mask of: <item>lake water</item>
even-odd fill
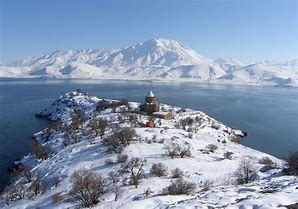
[[[115,99],[126,99],[133,101],[142,102],[146,93],[149,89],[153,90],[159,101],[164,103],[201,110],[213,117],[231,126],[248,132],[248,137],[241,143],[254,148],[269,153],[278,157],[285,157],[291,151],[298,151],[298,89],[294,88],[261,87],[245,86],[204,85],[188,84],[174,84],[122,81],[56,81],[52,80],[32,81],[0,81],[0,186],[7,184],[8,178],[6,168],[17,158],[19,158],[28,153],[30,142],[30,134],[47,126],[49,122],[47,120],[34,118],[34,114],[38,111],[49,105],[60,95],[73,90],[80,89],[94,95],[101,97]]]

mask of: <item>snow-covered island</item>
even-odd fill
[[[32,152],[20,160],[16,165],[11,185],[6,188],[2,195],[1,208],[43,208],[81,208],[88,205],[94,208],[121,208],[125,209],[140,208],[258,208],[264,209],[279,208],[297,208],[298,198],[298,177],[291,175],[285,175],[284,171],[289,170],[285,161],[242,145],[238,143],[244,135],[242,131],[231,128],[201,112],[158,103],[152,92],[148,94],[143,105],[133,102],[109,100],[96,97],[83,92],[75,91],[61,96],[50,106],[37,114],[46,117],[54,121],[51,126],[33,135]],[[144,112],[140,111],[140,107],[147,111],[160,111],[149,115]]]

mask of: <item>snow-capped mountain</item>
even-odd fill
[[[279,62],[265,61],[252,64],[246,65],[235,59],[218,59],[214,60],[204,57],[193,50],[176,41],[172,40],[158,38],[148,40],[142,43],[122,49],[102,50],[98,49],[94,50],[80,50],[58,51],[37,57],[30,57],[23,60],[6,65],[0,65],[0,77],[13,77],[17,78],[28,77],[41,77],[65,79],[70,78],[114,79],[153,80],[166,80],[217,83],[223,83],[252,84],[257,85],[261,84],[272,85],[289,85],[296,86],[298,82],[298,59],[286,62]]]

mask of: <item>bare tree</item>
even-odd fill
[[[145,160],[144,160],[140,158],[132,158],[131,160],[126,163],[122,164],[121,168],[121,172],[126,173],[128,173],[130,176],[131,184],[135,185],[136,189],[138,187],[140,180],[142,177],[144,173],[144,169],[143,168],[145,164]]]
[[[119,172],[111,171],[108,173],[108,175],[107,179],[113,184],[115,184],[119,182],[121,178],[121,174]]]
[[[65,135],[67,142],[65,144],[67,143],[66,147],[69,143],[70,144],[71,139],[74,143],[80,142],[79,141],[79,140],[77,136],[78,131],[76,130],[78,129],[73,128],[71,124],[67,129]]]
[[[114,185],[112,188],[112,192],[114,193],[115,197],[114,196],[114,201],[116,201],[120,198],[124,191],[121,187],[120,185]]]
[[[186,126],[190,126],[193,125],[194,121],[195,123],[195,120],[189,117],[183,119],[181,119],[177,125],[175,126],[179,128],[182,127],[182,129],[186,130]]]
[[[31,171],[32,167],[28,166],[25,166],[23,171],[23,175],[24,175],[28,183],[32,181],[32,176]]]
[[[135,114],[129,114],[128,118],[130,123],[135,127],[137,126],[139,122],[138,119],[137,115]]]
[[[127,146],[132,142],[136,140],[136,133],[134,129],[132,128],[126,128],[118,132],[114,133],[109,137],[105,139],[104,140],[104,144],[108,146],[110,150],[115,151],[113,152],[121,153],[123,149]]]
[[[170,143],[165,145],[163,148],[165,151],[165,153],[166,155],[171,157],[172,159],[176,157],[180,157],[183,158],[187,156],[188,157],[192,156],[191,155],[190,147],[189,145],[185,146],[181,145],[177,143],[172,142]]]
[[[251,160],[247,159],[243,158],[245,159],[242,159],[239,165],[239,166],[235,172],[235,174],[236,180],[238,184],[246,184],[256,179],[257,175],[257,169],[253,166],[253,162]]]
[[[106,192],[106,184],[105,180],[101,175],[91,171],[85,169],[81,169],[76,171],[71,175],[71,176],[70,180],[72,184],[72,187],[70,193],[73,197],[80,201],[81,205],[85,207],[89,207],[98,203],[99,202],[99,198]]]
[[[128,146],[132,141],[134,141],[135,136],[136,138],[136,133],[135,129],[131,128],[124,128],[124,129],[118,132],[117,135],[117,136],[119,140],[123,146],[124,147]]]
[[[35,154],[37,159],[41,159],[44,160],[48,158],[53,152],[53,151],[49,145],[42,145],[38,143],[35,141],[33,141],[31,145],[31,149],[34,154]]]
[[[179,152],[179,156],[182,158],[186,157],[190,157],[191,155],[190,146],[188,145],[186,146],[180,146]]]
[[[91,128],[94,132],[96,136],[99,135],[100,135],[101,139],[103,137],[106,130],[108,126],[108,121],[106,119],[100,118],[94,118],[90,120],[88,126],[91,127]]]
[[[85,116],[83,112],[81,110],[77,109],[76,109],[72,112],[71,117],[72,121],[71,125],[72,129],[76,130],[77,129],[78,129],[85,120]]]
[[[165,150],[165,154],[168,156],[170,156],[173,160],[177,155],[178,157],[179,153],[180,145],[176,143],[172,142],[170,143],[165,145],[163,148]]]

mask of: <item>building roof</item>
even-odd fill
[[[152,91],[150,90],[147,94],[146,96],[149,97],[155,97]]]

